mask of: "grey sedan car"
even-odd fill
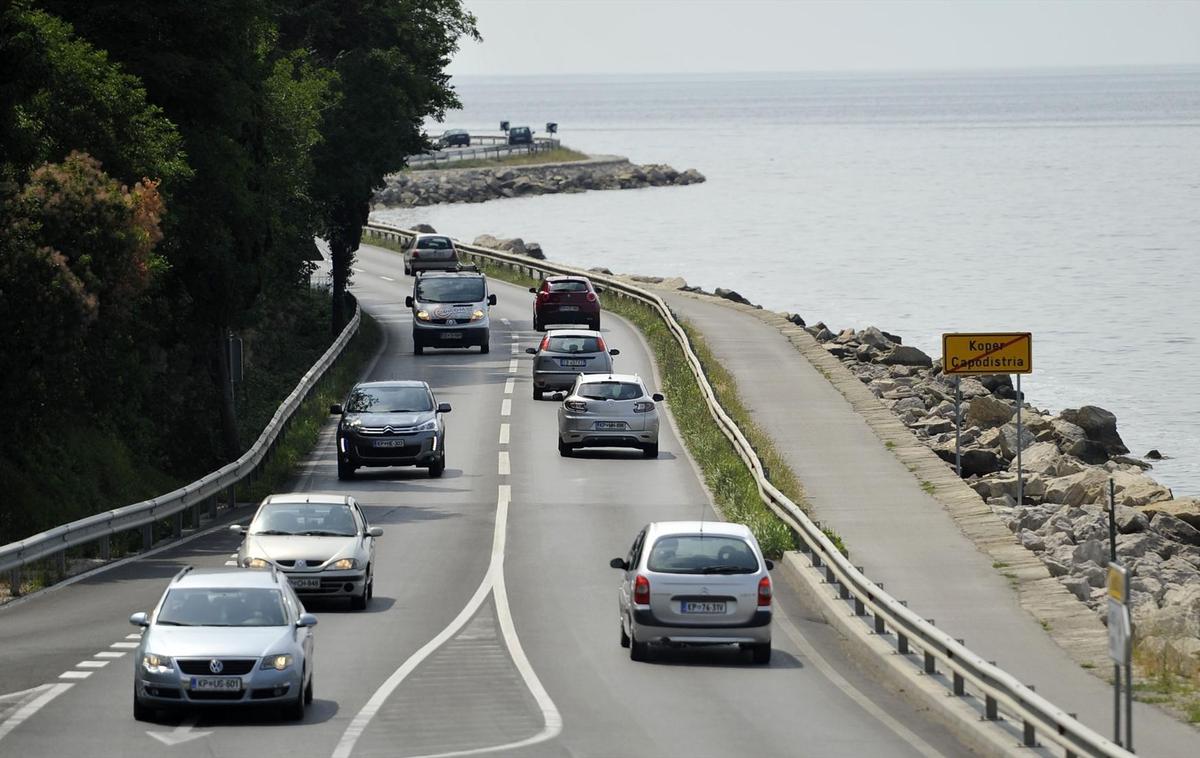
[[[579,374],[610,374],[613,369],[612,357],[619,355],[620,350],[608,348],[600,331],[560,329],[548,332],[543,338],[538,348],[527,348],[525,352],[535,356],[532,369],[533,389],[533,399],[540,400],[546,392],[571,389]]]
[[[383,529],[369,526],[358,503],[351,496],[313,493],[272,494],[263,501],[248,528],[234,524],[229,529],[245,536],[237,554],[238,565],[248,568],[278,568],[286,575],[295,591],[302,596],[336,598],[348,598],[352,609],[364,611],[373,595],[375,539],[383,535]]]
[[[236,568],[193,569],[190,565],[175,576],[152,612],[132,614],[130,623],[144,630],[134,658],[133,715],[139,721],[152,720],[158,710],[194,706],[243,704],[282,706],[287,718],[300,720],[313,698],[313,631],[317,617],[307,613],[285,577],[275,570],[259,571]]]
[[[351,479],[358,467],[407,466],[427,467],[432,478],[443,475],[446,460],[445,443],[445,428],[442,415],[451,411],[449,403],[438,403],[428,384],[422,381],[361,382],[352,389],[343,405],[333,404],[329,413],[342,416],[337,432],[337,463],[339,479]]]
[[[416,235],[403,244],[403,267],[405,275],[414,275],[420,271],[441,270],[453,271],[457,269],[459,263],[455,246],[451,238],[443,235],[422,233]]]
[[[558,447],[560,455],[568,456],[581,447],[630,447],[640,449],[646,458],[655,458],[658,454],[659,420],[656,403],[664,400],[661,394],[650,394],[641,379],[635,375],[609,374],[581,375],[577,376],[573,385],[558,411]]]
[[[625,558],[613,558],[609,566],[624,571],[619,590],[620,644],[630,649],[630,657],[635,661],[647,660],[650,643],[691,646],[736,644],[751,651],[754,663],[768,664],[771,655],[772,583],[768,571],[774,565],[764,558],[753,534],[744,525],[721,522],[680,521],[650,523],[639,532]]]

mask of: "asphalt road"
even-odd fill
[[[948,732],[862,674],[846,656],[841,642],[777,575],[773,660],[761,668],[733,649],[667,650],[650,663],[633,663],[618,643],[615,573],[607,560],[625,553],[636,531],[649,520],[715,517],[696,470],[669,424],[664,424],[658,460],[644,460],[636,451],[607,451],[560,459],[555,446],[556,402],[531,399],[527,346],[534,345],[528,292],[494,281],[492,351],[433,351],[413,357],[405,299],[411,285],[394,253],[364,247],[356,269],[354,292],[385,329],[387,344],[366,378],[425,378],[449,404],[446,474],[437,480],[416,469],[361,470],[354,482],[338,483],[332,451],[332,422],[325,427],[317,451],[297,471],[295,490],[349,492],[361,501],[369,520],[386,531],[377,542],[376,595],[367,612],[355,613],[340,604],[311,602],[308,609],[317,614],[314,704],[301,724],[280,721],[274,712],[210,711],[171,717],[158,724],[135,723],[131,714],[133,628],[125,621],[131,612],[149,609],[179,566],[225,564],[239,540],[221,528],[0,610],[0,756],[89,756],[165,755],[416,756],[480,754],[534,756],[861,756],[958,755],[966,752]],[[642,339],[629,325],[605,315],[606,341],[622,351],[616,370],[639,373],[653,386],[653,367]]]

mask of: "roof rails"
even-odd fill
[[[474,263],[467,263],[459,262],[457,265],[457,270],[461,272],[470,272],[479,273],[479,266]]]

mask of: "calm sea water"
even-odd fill
[[[563,142],[583,150],[700,169],[709,179],[705,185],[536,197],[378,213],[388,221],[425,222],[463,239],[486,233],[537,240],[553,259],[635,273],[684,276],[692,285],[731,287],[769,308],[794,311],[834,327],[877,325],[937,356],[942,331],[1025,330],[1034,332],[1035,371],[1023,385],[1033,404],[1053,410],[1090,403],[1114,410],[1125,442],[1138,456],[1155,447],[1173,458],[1155,465],[1155,475],[1181,495],[1200,495],[1200,341],[1200,68],[939,75],[786,75],[518,78],[462,78],[456,81],[465,109],[448,115],[446,126],[494,130],[501,118],[542,129],[545,121],[558,121]]]

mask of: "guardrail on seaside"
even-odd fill
[[[472,135],[471,140],[488,140],[491,146],[471,147],[447,150],[440,150],[420,155],[409,156],[405,159],[409,166],[425,166],[430,164],[447,163],[466,160],[489,159],[497,159],[513,155],[547,152],[560,148],[560,143],[558,139],[537,137],[531,144],[508,145],[506,137],[484,135],[480,136]]]
[[[895,651],[927,676],[937,674],[939,665],[952,676],[946,680],[950,693],[957,697],[975,696],[981,705],[983,721],[1000,721],[1005,715],[1021,725],[1021,743],[1027,747],[1037,746],[1039,737],[1063,749],[1065,756],[1085,755],[1128,758],[1132,753],[1088,727],[996,665],[989,662],[885,592],[852,564],[800,507],[771,484],[752,445],[718,401],[686,333],[660,296],[612,277],[518,255],[456,242],[459,255],[512,268],[535,279],[547,274],[586,276],[600,289],[650,305],[664,321],[682,349],[708,406],[709,412],[750,469],[764,502],[801,538],[801,552],[807,555],[813,567],[823,571],[826,582],[838,586],[839,598],[852,605],[855,615],[871,622],[877,638],[892,637]],[[410,229],[373,223],[366,226],[363,234],[397,242],[414,234]]]
[[[354,316],[338,337],[303,377],[296,387],[280,405],[254,444],[238,459],[195,481],[164,495],[71,522],[0,547],[0,574],[8,572],[11,592],[15,596],[20,593],[23,567],[40,560],[57,557],[59,575],[65,570],[66,550],[99,540],[99,557],[104,560],[110,559],[111,537],[119,533],[140,529],[142,533],[142,550],[149,549],[154,543],[154,524],[174,516],[173,535],[178,538],[183,532],[185,511],[192,510],[192,524],[198,528],[203,514],[215,519],[221,509],[235,507],[235,486],[255,476],[260,466],[269,461],[278,440],[290,425],[293,415],[339,358],[361,324],[361,310],[356,303]]]

